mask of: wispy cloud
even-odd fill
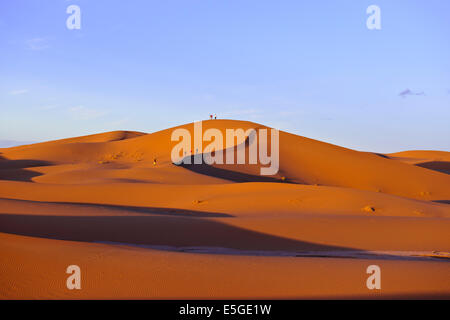
[[[37,37],[36,38],[30,39],[26,41],[26,44],[29,49],[34,51],[38,51],[43,50],[49,48],[49,43],[47,38]]]
[[[222,113],[221,116],[251,116],[258,115],[260,114],[260,110],[252,108],[253,109],[246,109],[234,110]]]
[[[41,110],[50,110],[58,108],[58,106],[56,105],[43,105],[39,107],[37,107]]]
[[[107,114],[107,112],[105,111],[95,109],[86,107],[82,105],[71,107],[68,110],[70,114],[74,119],[81,120],[90,120],[98,118],[103,116]]]
[[[8,92],[12,95],[18,95],[27,93],[29,91],[26,89],[18,89],[20,90],[15,90]]]
[[[124,119],[120,119],[116,121],[113,121],[106,124],[109,126],[114,127],[121,126],[127,123],[129,123],[130,119],[128,118],[122,118]]]
[[[215,96],[212,94],[206,93],[200,96],[202,100],[207,101],[211,101],[215,99]]]
[[[418,96],[422,96],[426,94],[423,91],[419,92],[415,92],[409,89],[406,89],[399,93],[399,95],[400,97],[405,98],[408,96],[414,96],[412,95]]]

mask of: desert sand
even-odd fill
[[[390,154],[361,152],[280,131],[280,170],[275,176],[259,176],[259,164],[174,165],[171,160],[171,134],[174,128],[152,133],[117,131],[9,148],[0,150],[0,299],[75,299],[276,298],[450,298],[450,151],[407,151]],[[204,129],[268,128],[260,124],[233,120],[209,120],[203,122]],[[81,266],[82,290],[68,290],[66,268],[70,265]],[[369,290],[366,286],[368,265],[378,265],[381,269],[381,290]],[[178,127],[193,130],[193,123]]]

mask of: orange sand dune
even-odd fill
[[[3,288],[0,292],[1,299],[31,298],[66,299],[101,298],[105,299],[189,298],[376,298],[450,298],[449,290],[450,284],[450,264],[432,261],[407,261],[307,258],[217,255],[184,253],[102,244],[84,244],[80,242],[39,239],[0,233],[0,284]],[[66,278],[65,269],[74,262],[84,271],[81,290],[67,290],[65,286]],[[370,291],[365,287],[367,265],[379,265],[382,269],[382,286],[380,291]]]
[[[444,161],[450,161],[450,152],[443,151],[423,150],[414,150],[410,151],[406,151],[388,154],[386,156],[393,157],[418,158],[419,159],[437,160]]]
[[[447,174],[450,174],[450,152],[438,151],[405,151],[401,152],[389,154],[385,155],[390,158],[421,167],[429,169]]]
[[[275,176],[260,176],[260,165],[242,164],[208,164],[174,165],[171,159],[171,151],[176,142],[170,141],[173,129],[184,128],[193,132],[193,123],[149,134],[137,132],[117,131],[17,147],[0,149],[0,272],[1,298],[231,298],[408,297],[450,297],[450,177],[444,169],[450,158],[449,152],[415,151],[384,155],[356,151],[283,132],[279,134],[280,168]],[[203,129],[216,128],[225,135],[225,129],[269,129],[262,125],[246,121],[212,120],[203,122]],[[78,264],[85,273],[83,290],[67,290],[65,268],[70,264]],[[367,290],[365,268],[371,264],[380,265],[383,275],[382,290]]]
[[[424,200],[447,200],[450,196],[450,177],[444,174],[406,165],[401,162],[368,153],[356,151],[283,132],[280,132],[280,170],[275,179],[283,176],[290,182],[304,184],[314,184],[344,187],[387,193]],[[88,181],[93,179],[98,183],[97,174],[104,178],[117,179],[122,170],[128,170],[127,176],[133,179],[144,176],[148,179],[153,176],[159,176],[159,183],[176,183],[175,179],[166,182],[158,173],[150,171],[153,159],[158,158],[158,170],[164,170],[164,176],[178,175],[187,171],[172,165],[170,153],[176,142],[171,142],[170,136],[174,128],[147,135],[135,135],[129,139],[110,139],[127,136],[127,133],[115,132],[5,149],[0,154],[5,160],[0,167],[15,170],[14,174],[21,175],[20,169],[28,172],[28,180],[35,180],[44,172],[48,175],[54,172],[50,168],[41,168],[50,165],[55,166],[61,181],[70,181],[70,175],[61,173],[76,171],[73,175],[75,183],[79,183],[80,174],[77,170],[77,166],[67,166],[61,171],[61,164],[91,164],[96,166],[89,173]],[[210,120],[203,122],[204,130],[213,127],[225,132],[226,128],[260,129],[266,127],[250,122],[226,120]],[[198,175],[208,175],[208,180],[214,183],[224,179],[224,174],[215,170],[209,170],[205,164],[204,169],[195,171],[196,175],[179,177],[178,182],[184,184],[188,177],[195,184]],[[246,181],[252,181],[252,176],[259,171],[259,166],[239,165],[223,165],[226,171],[240,172],[246,174]],[[193,124],[178,127],[182,127],[193,131]],[[50,179],[50,183],[58,183],[57,179]],[[114,169],[110,172],[104,173],[109,168]],[[1,172],[4,177],[9,172]],[[203,179],[201,184],[208,183]]]

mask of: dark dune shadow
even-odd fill
[[[386,159],[392,159],[390,157],[384,154],[378,153],[373,153],[373,154]]]
[[[240,183],[245,182],[276,182],[280,183],[282,182],[287,183],[290,181],[283,181],[277,178],[267,176],[247,174],[242,172],[229,170],[206,164],[207,163],[198,164],[194,164],[192,155],[191,160],[191,164],[183,164],[178,165],[184,168],[193,172],[209,176]]]
[[[32,167],[47,166],[52,165],[52,163],[47,161],[35,160],[30,159],[10,160],[0,156],[0,180],[23,181],[32,182],[31,178],[42,175],[41,173],[27,169]]]
[[[0,214],[0,232],[19,235],[51,239],[85,242],[101,242],[119,245],[136,246],[147,246],[152,249],[157,250],[173,251],[174,247],[178,248],[187,253],[191,252],[196,253],[195,248],[208,248],[209,251],[202,253],[217,254],[223,253],[220,248],[239,250],[237,252],[224,254],[247,255],[258,255],[260,254],[244,251],[264,251],[265,256],[280,256],[278,252],[295,252],[297,258],[307,257],[336,258],[348,258],[363,259],[362,255],[367,251],[352,248],[320,244],[286,238],[253,231],[233,226],[209,219],[194,219],[183,217],[153,216],[53,216],[31,215]],[[370,255],[366,258],[374,259],[405,260],[404,256],[392,254]],[[405,259],[419,261],[430,260],[428,257],[410,256]],[[194,251],[185,251],[187,247]],[[301,252],[307,252],[306,256],[301,254]],[[341,255],[333,255],[334,251]]]
[[[220,164],[210,165],[206,163],[202,160],[202,164],[194,164],[194,155],[189,155],[184,157],[180,166],[193,172],[234,182],[288,182],[287,180],[283,181],[279,178],[252,174],[238,171],[235,171],[223,168],[219,168]],[[247,136],[243,142],[232,147],[234,155],[234,163],[237,163],[238,146],[244,145],[246,161],[249,157],[249,152],[250,138]],[[225,156],[228,149],[223,149],[222,152],[224,163],[225,161]],[[203,160],[205,156],[211,156],[211,153],[200,153]],[[260,126],[254,129],[259,130]],[[214,154],[213,150],[212,154]]]
[[[441,203],[446,204],[450,204],[450,200],[434,200],[431,202]]]
[[[428,169],[447,174],[450,174],[450,162],[448,161],[428,161],[423,163],[413,164],[416,166]],[[389,159],[393,159],[392,158],[386,155],[378,153],[373,153],[373,154],[383,158]]]
[[[286,177],[281,180],[282,172],[280,171],[274,176],[269,176],[254,174],[222,168],[218,166],[230,166],[229,164],[218,164],[210,165],[204,162],[204,159],[201,164],[194,164],[194,155],[188,155],[183,158],[182,162],[179,166],[196,173],[218,178],[238,183],[249,182],[269,182],[301,184],[307,184],[301,181],[294,181]],[[244,145],[246,162],[249,158],[250,138],[247,136],[242,144],[233,145],[234,161],[238,169],[241,166],[252,166],[265,167],[259,164],[237,164],[238,146]],[[224,163],[226,155],[228,149],[226,148],[222,150]],[[211,156],[211,153],[201,153],[202,160],[206,154],[206,156]],[[255,130],[261,129],[263,127],[256,127]],[[270,141],[268,144],[268,148],[270,148]],[[214,154],[213,150],[212,154]]]
[[[41,173],[35,171],[24,169],[12,169],[6,170],[0,169],[0,180],[18,181],[27,182],[33,182],[32,178],[42,175]]]
[[[428,161],[430,162],[425,162],[417,164],[415,165],[417,166],[432,170],[446,174],[450,174],[450,162],[446,161]]]
[[[127,213],[138,213],[170,216],[191,217],[189,218],[202,217],[220,217],[225,218],[234,216],[229,214],[216,212],[205,212],[193,210],[172,208],[135,206],[103,204],[72,202],[56,202],[46,201],[24,200],[20,200],[4,198],[0,198],[0,200],[14,202],[19,202],[32,205],[35,204],[49,204],[57,208],[54,209],[63,211],[67,209],[67,206],[80,212],[89,209],[93,209],[97,212],[105,211],[105,213],[113,211]]]
[[[96,216],[92,217],[80,216],[63,216],[19,215],[0,214],[0,232],[34,237],[87,242],[113,242],[131,244],[181,247],[190,246],[217,247],[247,250],[264,250],[269,251],[276,250],[299,251],[312,250],[316,251],[353,250],[349,248],[304,242],[243,229],[207,219],[194,219],[182,217],[150,216]]]
[[[277,177],[260,175],[255,175],[238,171],[235,171],[217,167],[221,164],[211,165],[207,164],[203,160],[201,164],[194,164],[194,155],[190,155],[183,158],[182,162],[179,166],[196,173],[213,177],[219,178],[230,181],[239,183],[246,182],[263,182],[294,183],[288,180],[284,180],[284,181]],[[236,158],[237,151],[237,147],[235,147],[234,153]],[[200,154],[204,160],[204,155],[210,156],[210,154]],[[222,151],[224,156],[226,153],[226,149]],[[246,145],[246,153],[248,149]],[[236,166],[240,166],[237,163]],[[235,163],[237,162],[235,158]]]

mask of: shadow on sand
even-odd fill
[[[191,164],[186,164],[182,163],[179,166],[191,171],[197,173],[230,181],[239,183],[248,182],[277,182],[279,183],[284,182],[288,183],[288,181],[282,181],[281,179],[268,176],[254,175],[242,172],[229,170],[216,167],[205,163],[199,164],[193,164],[193,155],[191,158]]]
[[[296,251],[331,251],[336,250],[341,251],[354,249],[335,246],[324,245],[284,238],[244,229],[209,219],[195,219],[191,217],[145,216],[59,216],[0,214],[0,232],[36,237],[63,240],[90,242],[110,242],[141,245],[184,247],[217,247],[244,250],[262,250],[269,251],[273,250]]]
[[[428,161],[430,162],[426,162],[417,164],[415,165],[417,166],[432,170],[446,174],[450,174],[450,162],[444,161]]]
[[[20,181],[33,182],[31,178],[42,175],[41,173],[32,170],[28,170],[28,168],[53,165],[52,163],[47,161],[35,160],[30,159],[12,160],[7,159],[0,155],[0,180]]]
[[[55,212],[63,212],[69,210],[81,213],[85,210],[91,210],[97,213],[104,213],[105,215],[109,215],[113,212],[128,214],[132,213],[147,214],[170,216],[191,217],[193,218],[198,217],[218,217],[225,218],[234,216],[230,214],[217,212],[206,212],[193,210],[173,208],[139,206],[121,205],[103,204],[74,202],[56,202],[48,201],[24,200],[4,198],[0,198],[1,201],[13,202],[32,205],[51,205],[54,209]],[[32,210],[33,206],[29,209]]]

